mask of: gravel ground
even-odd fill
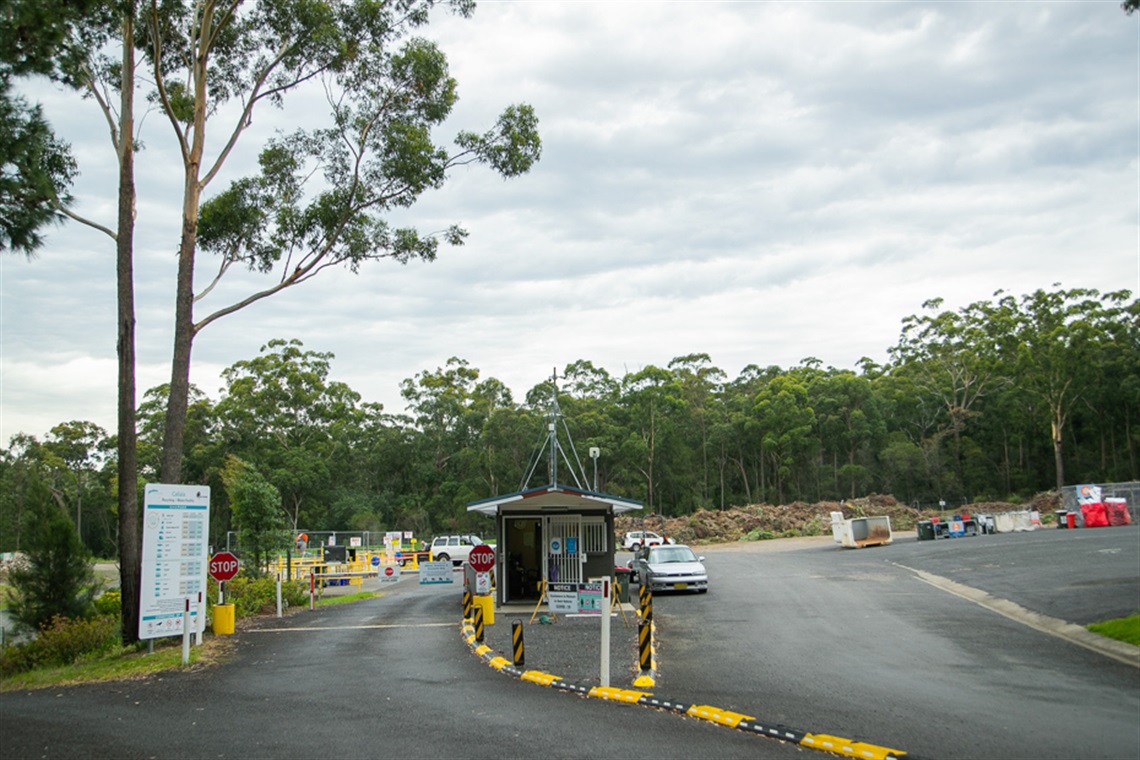
[[[559,615],[556,623],[541,624],[538,617],[530,624],[533,606],[526,608],[509,606],[495,610],[495,624],[484,627],[484,644],[509,661],[513,660],[512,624],[517,621],[522,623],[525,661],[524,669],[541,671],[583,686],[600,686],[600,646],[601,642],[600,617],[587,615]],[[629,622],[628,628],[619,613],[611,616],[610,639],[610,687],[629,688],[639,672],[638,663],[636,613],[626,604],[625,615]]]

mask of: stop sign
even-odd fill
[[[486,572],[493,568],[495,561],[495,550],[489,545],[485,544],[481,544],[473,547],[469,555],[469,562],[473,569],[478,572]]]
[[[217,581],[227,581],[236,576],[239,568],[239,560],[235,555],[227,551],[222,551],[214,555],[210,560],[208,568],[209,574]]]

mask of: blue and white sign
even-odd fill
[[[419,585],[440,584],[449,584],[453,583],[453,568],[450,560],[445,561],[421,562],[419,566]]]
[[[190,612],[192,631],[200,631],[204,616],[199,614],[198,601],[205,592],[208,560],[210,488],[206,486],[154,484],[146,484],[144,492],[139,622],[139,639],[148,639],[183,634],[183,616],[188,598],[193,600]]]
[[[379,555],[373,555],[371,559],[371,565],[374,567],[378,567],[381,562]]]
[[[577,548],[578,546],[578,541],[577,537],[567,537],[565,540],[566,553],[569,555],[576,555],[578,552]]]
[[[561,555],[563,551],[563,545],[561,537],[555,537],[550,539],[549,544],[549,553],[553,555]]]

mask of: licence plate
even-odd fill
[[[674,584],[673,585],[674,589],[683,590],[687,589],[689,584],[685,583],[676,583]]]

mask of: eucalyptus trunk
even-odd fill
[[[124,645],[138,641],[141,574],[141,541],[138,510],[138,473],[136,429],[135,316],[133,281],[133,241],[135,198],[133,163],[134,28],[132,18],[126,17],[122,23],[123,51],[118,155],[119,161],[119,182],[116,248],[117,271],[118,435],[117,449],[119,474],[118,495],[119,528],[118,535],[121,599],[121,635]]]

